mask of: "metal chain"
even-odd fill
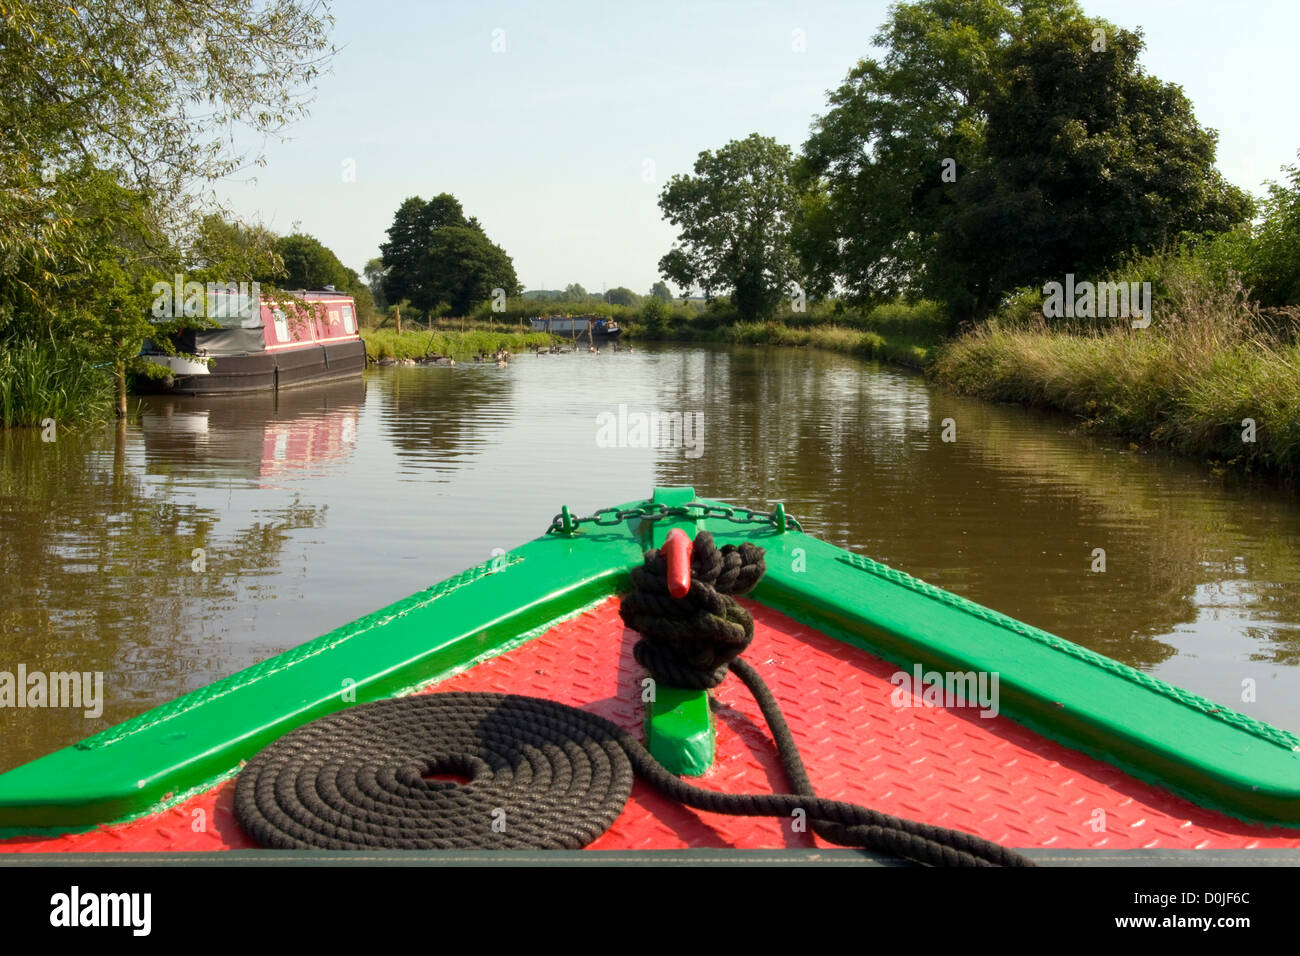
[[[563,513],[556,515],[546,533],[556,534],[565,532],[565,520],[567,516],[570,530],[584,524],[590,524],[600,527],[615,526],[633,518],[650,521],[671,517],[695,519],[716,518],[739,524],[771,524],[779,528],[783,519],[785,526],[801,531],[801,526],[797,520],[783,511],[769,513],[736,506],[718,506],[695,502],[682,506],[671,506],[651,502],[636,508],[621,509],[613,507],[598,510],[589,516],[575,517]]]

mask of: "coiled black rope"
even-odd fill
[[[728,794],[696,788],[670,773],[629,733],[604,718],[552,701],[514,695],[483,693],[442,693],[379,701],[351,708],[301,727],[267,747],[242,770],[236,785],[235,810],[242,827],[264,847],[294,849],[462,849],[583,848],[603,833],[622,812],[636,776],[688,807],[712,813],[790,817],[802,811],[815,832],[834,843],[880,851],[919,863],[941,866],[1033,866],[1015,852],[974,835],[893,817],[856,804],[817,798],[778,703],[754,669],[736,656],[753,637],[753,619],[717,586],[747,591],[762,575],[762,550],[750,545],[718,550],[704,532],[696,538],[691,591],[686,610],[658,602],[662,557],[655,551],[647,553],[636,592],[624,599],[625,618],[646,626],[637,660],[667,661],[670,674],[693,674],[702,682],[730,670],[747,685],[765,716],[793,794]],[[707,652],[689,634],[687,622],[705,619],[704,633],[723,635]],[[670,624],[657,625],[653,609],[663,606]],[[465,784],[432,778],[440,773],[464,776]]]
[[[267,747],[242,770],[236,783],[235,810],[242,827],[263,847],[282,849],[470,849],[579,849],[599,837],[623,811],[634,780],[621,729],[600,717],[551,701],[514,695],[458,692],[403,697],[359,705],[305,725]],[[431,778],[436,774],[468,777],[467,784]]]

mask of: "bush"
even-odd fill
[[[1269,183],[1269,196],[1263,203],[1263,220],[1256,232],[1246,276],[1262,304],[1276,306],[1300,303],[1300,165],[1285,168],[1290,185]]]
[[[72,346],[41,338],[23,337],[0,343],[0,427],[39,426],[48,417],[60,423],[104,421],[112,405],[113,385],[108,371],[95,367],[92,359]]]

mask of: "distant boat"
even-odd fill
[[[146,360],[168,368],[172,374],[156,382],[155,388],[173,394],[208,395],[274,390],[361,375],[365,367],[365,346],[358,335],[355,302],[349,295],[326,289],[285,293],[282,299],[253,295],[218,292],[208,294],[208,313],[219,325],[180,333],[171,342],[176,350],[194,358],[167,354],[148,342],[141,354]]]
[[[567,336],[575,339],[587,334],[589,329],[592,339],[612,340],[618,337],[622,331],[621,327],[612,319],[596,316],[556,316],[536,316],[529,320],[533,330]]]

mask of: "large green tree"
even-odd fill
[[[770,138],[753,133],[744,140],[733,141],[715,151],[702,151],[694,164],[694,175],[673,175],[661,194],[658,204],[666,219],[680,230],[675,246],[658,262],[661,275],[684,289],[699,285],[709,297],[718,292],[729,292],[741,318],[752,319],[772,315],[782,297],[789,294],[797,275],[797,260],[791,240],[791,228],[799,208],[799,194],[793,180],[792,150]]]
[[[630,307],[637,307],[640,303],[641,297],[628,288],[619,286],[611,289],[606,292],[603,298],[607,303]]]
[[[312,236],[298,233],[280,238],[276,244],[277,250],[283,261],[284,273],[280,281],[283,287],[290,289],[318,289],[333,285],[338,291],[349,291],[354,281],[355,273],[345,267],[333,252]]]
[[[381,257],[375,257],[368,261],[363,271],[362,275],[370,290],[375,310],[382,312],[388,308],[388,302],[384,294],[383,281],[386,270]]]
[[[416,196],[406,199],[397,211],[388,232],[388,241],[381,246],[384,296],[390,302],[409,300],[412,306],[427,317],[444,306],[456,314],[465,315],[500,289],[508,296],[518,295],[521,290],[510,256],[488,239],[478,219],[465,217],[460,203],[446,192],[426,201]]]
[[[881,59],[863,58],[830,97],[828,113],[816,120],[798,168],[806,189],[796,240],[812,290],[841,286],[852,299],[871,300],[917,289],[932,258],[934,238],[952,212],[952,176],[959,178],[986,164],[984,132],[988,109],[998,90],[1001,52],[1019,35],[1029,35],[1079,13],[1074,0],[922,0],[894,5],[873,43],[886,51]]]
[[[656,281],[651,288],[648,295],[663,302],[672,302],[674,298],[673,293],[666,283],[662,281]]]
[[[1015,287],[1063,278],[1066,272],[1096,278],[1130,256],[1145,254],[1175,242],[1184,234],[1220,233],[1249,218],[1251,202],[1243,192],[1225,181],[1214,165],[1217,134],[1200,126],[1182,89],[1145,73],[1137,60],[1143,48],[1141,34],[1079,17],[1018,37],[999,55],[1002,80],[989,100],[984,163],[958,179],[952,190],[952,211],[938,234],[926,273],[926,291],[946,300],[960,318],[995,309],[1003,295]]]
[[[320,4],[309,0],[213,0],[200,4],[179,0],[152,0],[144,4],[94,0],[69,4],[53,0],[6,0],[0,7],[0,158],[0,347],[31,339],[49,340],[113,364],[118,382],[118,410],[124,409],[124,367],[152,329],[143,319],[154,279],[186,264],[200,205],[212,199],[211,183],[250,163],[250,157],[228,144],[251,140],[231,135],[238,126],[258,134],[276,134],[305,111],[314,80],[332,51],[326,49],[330,17]]]

